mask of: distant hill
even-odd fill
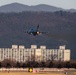
[[[30,6],[18,3],[11,3],[13,4],[8,4],[0,7],[0,12],[5,12],[3,13],[10,12],[16,12],[29,11],[42,11],[49,12],[62,11],[60,10],[64,11],[67,11],[64,9],[53,6],[43,4],[32,6]],[[76,12],[76,10],[74,9],[70,9],[72,10],[68,10],[69,11],[72,12]]]
[[[66,45],[66,49],[67,48],[71,49],[71,57],[72,59],[76,59],[76,13],[73,13],[61,11],[59,11],[51,13],[47,12],[29,12],[13,13],[0,13],[0,48],[3,47],[3,48],[6,47],[6,48],[11,47],[11,45],[15,44],[20,45],[24,45],[26,48],[32,46],[30,45],[34,44],[38,45],[38,47],[41,45],[46,45],[48,49],[49,48],[53,49],[56,48],[57,48],[61,45]],[[30,30],[32,28],[36,28],[39,23],[39,31],[43,31],[48,33],[44,35],[35,36],[27,34],[24,32]]]

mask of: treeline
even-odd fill
[[[39,67],[46,68],[44,67],[49,68],[76,68],[76,61],[65,61],[67,62],[61,61],[53,61],[49,60],[45,62],[43,61],[39,62],[33,61],[28,61],[21,63],[23,62],[17,62],[14,60],[6,59],[1,62],[0,63],[0,68],[4,67],[7,68],[26,68],[31,67],[38,68]]]

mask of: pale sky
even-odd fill
[[[35,5],[42,4],[46,4],[59,7],[67,9],[71,9],[72,8],[76,9],[76,0],[0,0],[0,6],[7,4],[13,3],[16,2],[21,3],[27,5]]]

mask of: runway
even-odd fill
[[[57,68],[43,68],[45,69],[39,68],[33,68],[33,70],[37,70],[36,74],[42,74],[40,75],[44,74],[48,74],[61,75],[76,75],[76,69],[72,68],[66,69],[68,68],[59,68],[61,69]],[[0,75],[5,73],[5,71],[8,75],[8,71],[10,73],[16,73],[14,72],[19,73],[19,72],[22,73],[29,73],[30,75],[30,72],[28,72],[28,68],[22,69],[24,68],[13,68],[9,69],[3,68],[4,69],[0,69]],[[32,73],[33,73],[33,72],[32,71]],[[18,75],[19,75],[19,74],[18,73]]]

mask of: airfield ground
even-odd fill
[[[48,68],[41,69],[39,68],[35,68],[32,70],[38,70],[36,72],[32,71],[34,72],[28,72],[28,68],[23,69],[19,68],[10,68],[12,69],[1,68],[0,71],[0,75],[76,75],[76,69],[70,69],[72,68],[68,69],[65,69],[61,68],[63,69],[51,68],[52,69]]]
[[[58,73],[60,74],[56,73],[58,74],[54,73],[44,73],[46,72],[42,73],[35,73],[23,72],[0,72],[0,75],[65,75],[63,74],[62,74]]]

